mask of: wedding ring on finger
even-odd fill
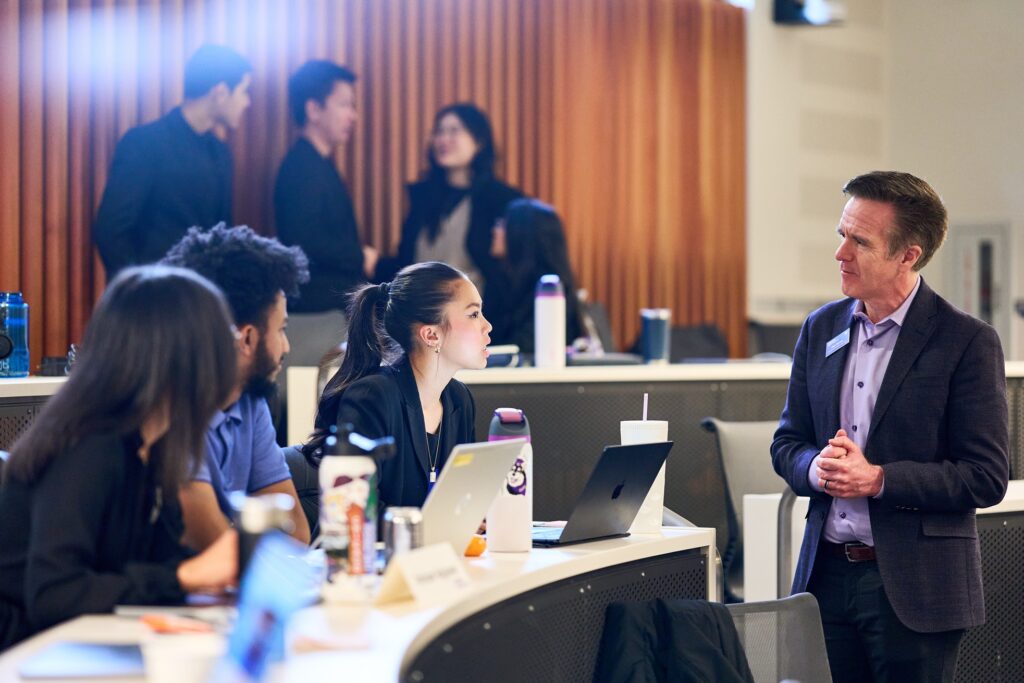
[[[823,486],[823,490],[827,491],[829,486],[830,481],[826,479],[825,478]]]

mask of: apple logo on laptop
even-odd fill
[[[617,485],[614,489],[612,494],[611,499],[617,499],[620,495],[624,486],[624,482]]]

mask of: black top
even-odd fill
[[[510,202],[523,196],[520,191],[495,179],[488,179],[472,187],[468,194],[471,201],[470,224],[467,231],[465,246],[468,254],[482,275],[487,288],[503,286],[504,278],[500,262],[491,255],[492,230],[497,220],[503,216],[506,208]],[[446,206],[449,213],[461,198],[429,181],[422,181],[408,185],[409,210],[403,226],[397,257],[379,260],[375,278],[379,281],[390,281],[401,268],[414,263],[416,246],[421,232],[428,229],[430,217],[442,212]]]
[[[0,629],[0,649],[45,628],[83,614],[111,612],[116,604],[154,604],[179,602],[185,597],[176,577],[177,566],[187,553],[177,542],[183,530],[180,512],[172,496],[162,495],[154,480],[154,468],[143,463],[136,453],[141,439],[107,433],[89,436],[69,450],[56,456],[34,483],[27,485],[10,477],[0,491]]]
[[[364,258],[351,196],[332,159],[324,157],[304,138],[300,137],[286,155],[279,168],[274,191],[274,204],[278,238],[285,244],[301,246],[309,259],[310,281],[301,287],[299,300],[289,301],[289,308],[296,312],[315,312],[345,308],[345,293],[366,279],[363,270]]]
[[[94,236],[109,278],[127,265],[151,263],[159,260],[182,238],[190,226],[208,228],[220,222],[232,223],[232,158],[229,148],[212,133],[198,134],[185,120],[179,108],[175,108],[161,119],[129,130],[117,145],[109,175],[93,229]]]
[[[390,506],[423,506],[428,490],[428,476],[431,460],[439,474],[451,450],[458,444],[475,442],[475,405],[468,387],[456,380],[451,380],[441,395],[443,410],[439,437],[441,442],[436,459],[433,450],[438,443],[429,443],[414,375],[410,363],[404,358],[394,366],[383,366],[375,373],[360,379],[345,389],[340,398],[321,402],[316,421],[316,428],[326,428],[338,422],[352,423],[355,432],[371,438],[393,436],[396,441],[397,456],[381,463],[379,488],[381,509]]]

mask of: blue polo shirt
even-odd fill
[[[218,411],[212,420],[206,435],[206,458],[194,477],[194,481],[210,483],[215,491],[219,506],[226,516],[232,517],[232,510],[227,495],[234,490],[250,494],[291,477],[283,452],[277,444],[269,408],[266,401],[246,393],[225,411]]]

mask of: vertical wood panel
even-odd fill
[[[21,130],[20,97],[21,39],[19,33],[20,16],[18,0],[0,0],[0,91],[6,95],[0,99],[0,147],[3,151],[0,163],[0,255],[0,292],[22,289],[20,264],[21,240],[20,206],[21,202],[20,176],[21,160],[20,148]]]

